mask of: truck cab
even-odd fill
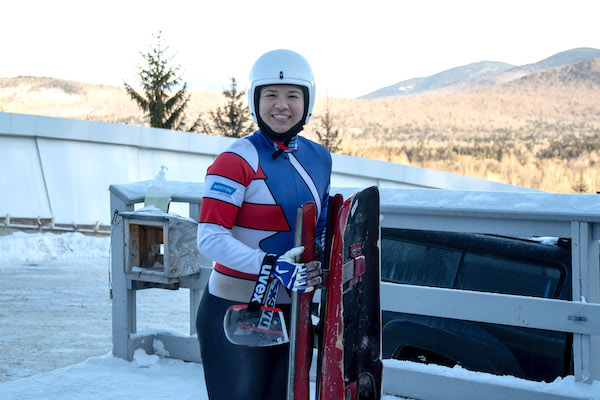
[[[388,228],[381,228],[381,280],[387,282],[557,299],[571,300],[571,248],[569,239],[547,238],[515,238],[481,234]],[[548,382],[573,373],[572,360],[572,334],[518,327],[384,311],[382,315],[382,344],[383,357],[450,366],[459,365],[470,370],[520,377],[531,380]]]

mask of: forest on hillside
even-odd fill
[[[600,190],[600,61],[596,59],[574,67],[561,68],[531,75],[508,83],[472,91],[370,100],[352,100],[336,99],[332,103],[332,111],[340,128],[344,132],[343,153],[445,171],[555,192],[595,193]],[[319,114],[324,111],[317,105],[315,115],[318,124]]]
[[[510,82],[474,90],[379,99],[355,99],[317,98],[313,116],[302,134],[314,140],[328,106],[335,128],[340,130],[342,140],[340,153],[440,170],[554,192],[595,193],[600,190],[600,58],[571,66],[539,72]],[[0,79],[0,111],[84,119],[148,126],[141,112],[122,88],[43,78],[22,77]],[[224,98],[220,92],[191,92],[189,115],[207,115],[213,109],[223,104]]]

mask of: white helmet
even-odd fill
[[[315,98],[315,86],[313,73],[310,65],[304,57],[293,51],[282,49],[278,49],[263,54],[254,64],[250,73],[250,89],[248,92],[248,102],[254,122],[258,123],[257,97],[255,93],[258,87],[268,85],[285,84],[301,86],[307,89],[308,95],[308,99],[305,98],[305,119],[303,124],[307,124],[311,116]]]

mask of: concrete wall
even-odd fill
[[[164,164],[168,168],[167,179],[188,182],[203,182],[208,165],[235,139],[229,138],[137,126],[0,112],[0,216],[53,218],[58,223],[94,224],[98,222],[108,225],[110,218],[108,186],[112,184],[151,180]],[[529,190],[520,187],[438,171],[342,155],[333,154],[332,187],[364,187],[372,185],[391,188],[430,188],[472,190],[512,191]]]

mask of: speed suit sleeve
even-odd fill
[[[229,152],[224,152],[218,156],[214,163],[209,167],[205,181],[204,191],[200,214],[197,237],[198,249],[203,255],[220,264],[233,267],[240,272],[257,275],[266,253],[259,249],[252,248],[233,236],[232,229],[235,224],[239,210],[243,203],[247,187],[254,177],[255,172],[247,160],[237,154]]]

